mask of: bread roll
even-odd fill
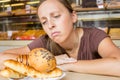
[[[29,65],[36,69],[37,70],[41,72],[47,72],[51,71],[56,68],[56,60],[53,54],[48,51],[48,50],[41,48],[35,48],[37,49],[33,49],[29,54],[29,58],[28,59]]]
[[[19,73],[9,68],[5,68],[5,69],[0,71],[0,73],[3,77],[10,78],[22,78],[26,76],[24,75]]]
[[[62,75],[62,71],[58,68],[56,68],[50,72],[45,72],[43,73],[38,71],[33,68],[22,63],[16,62],[18,61],[10,60],[6,60],[4,63],[5,66],[10,68],[17,72],[21,73],[21,74],[35,78],[53,78],[58,77]]]

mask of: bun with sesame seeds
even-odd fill
[[[35,48],[37,49],[33,49],[29,54],[28,63],[29,61],[29,66],[31,66],[38,71],[43,72],[49,72],[56,68],[56,60],[53,54],[47,50],[43,48]]]

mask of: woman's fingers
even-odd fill
[[[57,59],[57,65],[59,65],[64,64],[77,62],[77,60],[73,58],[64,58],[60,59]]]
[[[78,62],[77,61],[77,60],[73,58],[66,58],[64,59],[66,63]]]

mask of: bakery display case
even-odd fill
[[[10,48],[17,47],[21,46],[26,45],[29,43],[33,40],[44,34],[46,33],[44,32],[38,19],[36,14],[37,10],[37,7],[40,1],[41,0],[0,0],[0,51]]]
[[[40,24],[36,14],[37,10],[37,5],[38,7],[39,0],[35,0],[31,1],[33,0],[28,1],[24,0],[20,1],[22,0],[17,1],[19,0],[2,0],[0,3],[1,4],[0,9],[1,10],[0,15],[0,40],[32,40],[37,38],[43,34],[45,33],[42,29],[41,24]]]
[[[113,40],[120,40],[120,0],[91,0],[93,1],[82,0],[83,2],[83,4],[82,5],[78,5],[74,7],[75,11],[77,11],[78,15],[78,21],[77,25],[83,27],[96,27],[104,30],[105,28],[105,30],[110,36]],[[102,7],[98,4],[101,3]],[[94,6],[92,5],[93,3],[94,5]],[[80,0],[79,1],[80,3]]]
[[[42,29],[41,25],[39,21],[36,13],[37,11],[37,7],[40,1],[41,0],[1,0],[0,3],[1,7],[0,5],[0,40],[31,40],[35,39],[45,33]],[[89,0],[91,1],[83,0],[69,0],[72,4],[72,6],[77,13],[78,15],[78,19],[77,26],[84,27],[93,27],[104,28],[108,28],[108,29],[107,33],[111,33],[109,34],[111,35],[113,31],[110,31],[111,28],[115,28],[119,29],[120,13],[120,5],[119,7],[120,1],[118,0]],[[103,7],[100,7],[99,4],[103,5]],[[113,36],[112,38],[114,38]],[[117,39],[116,37],[115,39]]]
[[[18,46],[22,46],[27,44],[33,40],[46,33],[43,30],[36,14],[37,12],[37,7],[40,1],[41,0],[0,0],[0,46],[3,46],[10,47],[11,45],[16,47],[16,45]],[[78,19],[77,26],[84,27],[96,27],[104,30],[110,35],[112,39],[117,40],[119,40],[120,38],[120,22],[120,5],[119,7],[120,1],[118,0],[88,0],[69,0],[72,4],[73,9],[77,12],[78,16]],[[118,42],[117,44],[119,44]]]
[[[120,46],[120,0],[93,0],[90,2],[87,0],[77,0],[75,1],[79,2],[79,6],[78,3],[76,4],[77,6],[74,6],[75,11],[77,11],[78,15],[78,21],[77,25],[83,27],[96,27],[102,29],[106,31],[113,41],[117,46]],[[100,6],[99,3],[102,3]],[[84,4],[88,3],[87,4],[87,5]],[[94,6],[92,5],[93,3],[94,5]]]

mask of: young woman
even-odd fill
[[[85,73],[96,74],[107,75],[120,76],[120,49],[116,46],[113,43],[109,36],[103,31],[96,28],[77,28],[73,25],[77,22],[77,17],[76,13],[72,8],[68,2],[67,0],[41,0],[40,3],[40,5],[38,7],[38,14],[39,20],[41,23],[43,27],[43,28],[47,34],[35,40],[26,46],[25,47],[7,50],[1,53],[0,56],[1,64],[2,66],[3,61],[7,59],[14,59],[18,56],[16,55],[26,54],[32,50],[32,49],[40,47],[45,48],[50,51],[56,56],[58,67],[66,71],[71,71]]]

